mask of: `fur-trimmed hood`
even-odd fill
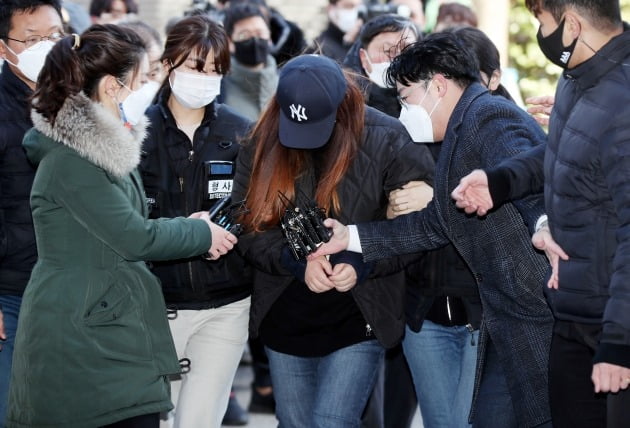
[[[146,116],[130,130],[124,127],[119,118],[115,116],[104,107],[98,103],[89,99],[85,94],[81,93],[68,98],[58,113],[54,125],[33,109],[31,115],[35,129],[50,138],[63,144],[79,153],[81,157],[102,168],[109,173],[117,177],[124,177],[136,168],[140,161],[141,149],[146,133],[147,121]]]

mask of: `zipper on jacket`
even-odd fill
[[[192,150],[190,150],[188,154],[188,161],[192,163],[193,161],[194,155],[194,151]]]
[[[188,269],[190,284],[192,289],[195,290],[193,272],[192,260],[191,262],[188,262]],[[190,215],[188,204],[187,194],[186,196],[184,193],[184,204],[185,214],[186,216]],[[183,195],[184,192],[184,177],[179,177],[180,190]],[[189,159],[190,159],[192,155],[192,151],[190,152],[189,153]]]
[[[449,296],[446,296],[446,300],[447,312],[448,318],[451,325],[453,324],[452,321],[452,316],[451,312]]]
[[[193,271],[192,262],[188,262],[188,270],[189,278],[191,286],[192,289],[195,290],[193,279]],[[184,177],[183,176],[179,177],[178,178],[178,179],[180,187],[180,193],[184,194]],[[186,195],[183,195],[184,199],[184,204],[185,214],[186,216],[190,215],[188,207],[188,201]],[[189,152],[189,159],[191,159],[192,155],[193,151]]]
[[[191,286],[191,287],[194,291],[195,289],[193,278],[193,271],[192,262],[188,262],[189,277]]]
[[[473,326],[470,323],[465,326],[471,335],[471,346],[475,346],[474,334],[474,330]]]
[[[370,325],[371,324],[366,324],[366,331],[365,335],[368,337],[372,335],[372,329]]]

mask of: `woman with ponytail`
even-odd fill
[[[368,266],[363,263],[360,254],[348,252],[307,261],[294,258],[282,235],[280,223],[289,202],[300,204],[300,200],[311,199],[334,218],[373,220],[385,218],[388,192],[411,180],[431,180],[432,160],[426,146],[413,144],[400,122],[364,105],[360,90],[335,62],[325,57],[306,55],[291,60],[281,69],[278,88],[252,133],[250,141],[239,154],[232,198],[239,200],[246,197],[250,212],[242,219],[246,233],[240,240],[239,249],[255,269],[250,326],[250,335],[260,336],[268,354],[278,419],[282,427],[331,426],[359,427],[361,415],[376,379],[385,348],[395,346],[401,339],[404,327],[403,304],[404,287],[403,260],[393,259]]]
[[[30,160],[38,166],[31,194],[31,203],[39,257],[25,292],[16,336],[7,426],[93,427],[100,426],[131,427],[158,427],[160,412],[171,408],[167,376],[180,370],[165,314],[166,310],[158,280],[148,270],[144,261],[190,257],[210,252],[210,257],[217,258],[231,249],[236,239],[199,212],[185,218],[149,220],[141,179],[137,171],[146,124],[143,114],[155,91],[145,85],[148,62],[144,45],[134,31],[111,25],[95,25],[81,35],[68,36],[57,43],[49,54],[40,75],[32,103],[34,128],[26,134],[23,144]]]

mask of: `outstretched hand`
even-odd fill
[[[423,181],[412,181],[407,183],[400,188],[390,192],[387,213],[387,218],[392,218],[415,211],[420,211],[426,207],[433,197],[433,188]]]
[[[594,389],[595,393],[616,393],[629,387],[630,383],[630,368],[629,368],[608,363],[598,363],[593,366],[591,379],[594,385]]]
[[[329,218],[324,221],[324,225],[329,228],[332,228],[333,234],[329,241],[329,242],[321,244],[318,249],[307,257],[308,260],[312,260],[318,257],[333,254],[347,250],[349,241],[349,236],[348,227],[333,219]]]
[[[220,226],[212,222],[210,219],[207,211],[192,213],[188,218],[194,218],[204,220],[208,225],[210,229],[212,242],[211,241],[211,246],[208,252],[207,258],[211,260],[215,260],[228,253],[238,241],[237,237]]]
[[[479,216],[484,216],[493,206],[493,202],[489,192],[488,179],[486,173],[482,170],[475,170],[461,179],[459,185],[452,191],[451,196],[456,202],[457,207],[463,209],[468,214],[476,213]]]
[[[527,107],[527,112],[541,125],[546,127],[549,123],[549,118],[551,114],[555,100],[553,96],[538,96],[536,97],[530,97],[525,100],[526,104],[530,104],[533,106]]]
[[[538,249],[544,251],[549,261],[552,268],[551,276],[547,284],[548,288],[558,289],[559,285],[558,279],[559,263],[559,259],[566,260],[570,259],[564,251],[555,241],[552,236],[548,227],[543,227],[532,236],[532,244]]]
[[[208,252],[209,256],[213,261],[228,253],[238,241],[237,237],[222,227],[212,222],[209,222],[212,235],[212,245]]]

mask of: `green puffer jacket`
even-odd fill
[[[97,427],[139,415],[165,411],[171,408],[167,376],[180,371],[168,324],[160,284],[147,268],[143,260],[177,259],[201,254],[207,251],[211,243],[210,229],[203,221],[183,218],[148,220],[144,191],[137,170],[146,122],[129,131],[103,107],[81,94],[67,100],[52,125],[37,113],[33,113],[34,128],[25,135],[24,145],[30,160],[38,166],[31,198],[39,258],[23,297],[15,345],[7,422],[9,427]]]

